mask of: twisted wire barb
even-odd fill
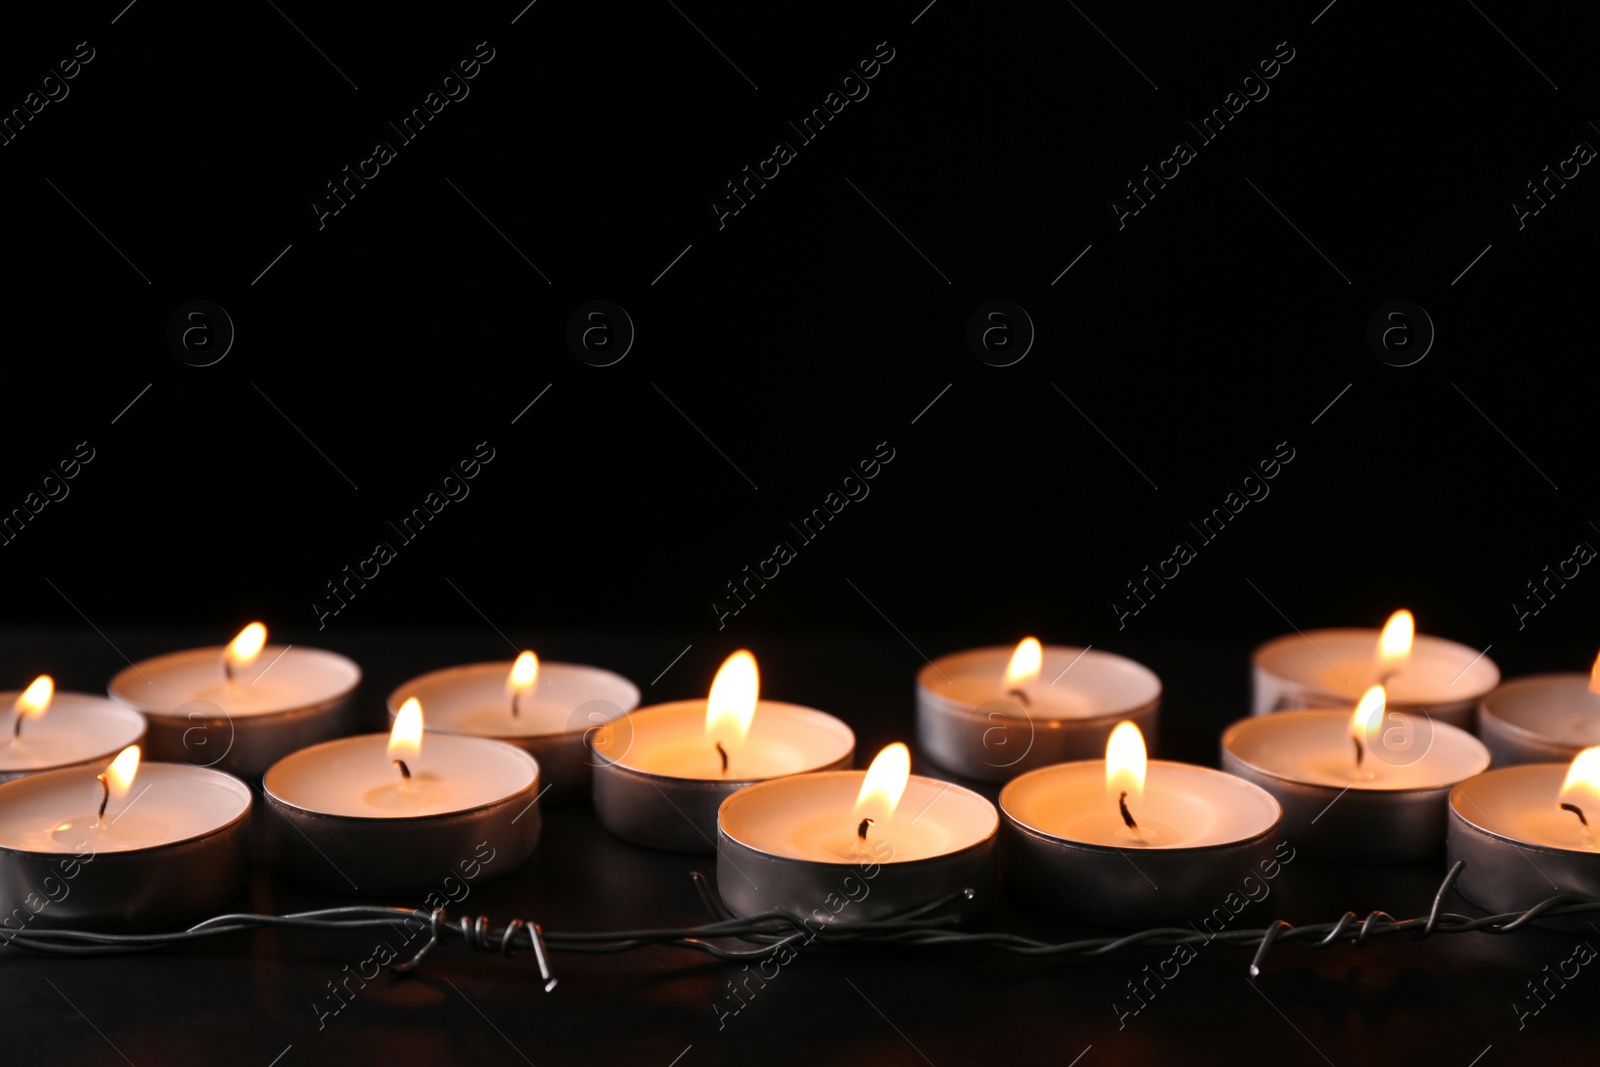
[[[1297,926],[1279,919],[1262,929],[1225,930],[1207,935],[1192,927],[1158,927],[1117,936],[1048,942],[1013,933],[962,931],[950,905],[975,895],[969,888],[886,918],[857,921],[833,918],[826,922],[780,909],[746,917],[734,916],[700,871],[691,875],[701,900],[715,921],[700,926],[619,931],[545,932],[538,923],[516,919],[498,928],[485,916],[451,919],[444,908],[429,910],[374,906],[347,906],[281,915],[233,914],[217,916],[180,931],[136,934],[56,929],[0,929],[0,944],[56,955],[100,955],[144,952],[269,927],[345,930],[376,928],[404,919],[420,924],[431,936],[414,957],[391,968],[399,974],[413,973],[441,942],[458,940],[471,950],[510,956],[519,949],[531,950],[547,993],[557,985],[548,960],[551,952],[600,954],[662,945],[696,951],[721,960],[748,961],[769,958],[802,941],[834,945],[912,947],[979,946],[1024,956],[1096,958],[1135,948],[1219,943],[1255,948],[1248,972],[1256,978],[1274,945],[1297,940],[1317,949],[1348,941],[1361,948],[1370,938],[1403,933],[1418,941],[1437,934],[1512,933],[1540,919],[1600,911],[1600,899],[1562,892],[1519,912],[1473,917],[1442,910],[1444,901],[1465,866],[1457,860],[1443,878],[1427,915],[1401,920],[1377,909],[1363,919],[1348,910],[1335,921]],[[725,945],[723,941],[741,942],[748,948]]]

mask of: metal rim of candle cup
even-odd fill
[[[317,700],[284,708],[233,716],[209,701],[191,700],[175,709],[153,707],[138,700],[138,683],[143,669],[159,670],[167,663],[214,657],[220,674],[224,645],[179,651],[149,658],[116,673],[108,684],[108,697],[141,713],[147,721],[146,758],[223,770],[256,781],[278,760],[307,746],[342,736],[352,726],[355,713],[354,696],[364,678],[360,665],[350,658],[329,650],[306,648],[301,653],[327,657],[352,672],[349,684]],[[225,731],[229,740],[223,754],[206,762],[191,762],[189,735],[201,729],[206,742]],[[200,708],[181,716],[174,713],[193,704],[205,704],[216,709],[217,715],[202,714]]]
[[[1460,782],[1398,788],[1361,789],[1355,781],[1344,787],[1306,782],[1246,759],[1235,750],[1236,738],[1247,730],[1264,728],[1260,717],[1248,716],[1226,727],[1220,741],[1222,769],[1267,791],[1281,806],[1286,836],[1310,857],[1383,865],[1416,862],[1436,855],[1444,841],[1449,794]],[[1483,748],[1481,741],[1462,728],[1435,722],[1433,728],[1444,726],[1456,730]],[[1321,712],[1336,709],[1289,709],[1277,715],[1305,712]],[[1488,751],[1483,749],[1483,766],[1462,780],[1483,772],[1488,766]]]
[[[727,797],[741,789],[782,778],[851,768],[855,753],[855,732],[840,719],[820,710],[763,699],[762,704],[778,704],[823,717],[837,724],[849,742],[841,755],[828,762],[782,775],[736,779],[687,778],[643,770],[623,763],[628,751],[613,756],[594,745],[593,798],[597,818],[608,832],[631,843],[658,850],[693,855],[709,855],[716,851],[719,807]],[[630,719],[657,714],[682,714],[677,709],[686,704],[704,705],[704,700],[687,700],[639,708],[605,725],[602,730]]]
[[[1112,927],[1128,927],[1193,919],[1225,905],[1226,897],[1248,892],[1243,880],[1265,869],[1260,865],[1274,859],[1282,824],[1281,814],[1264,830],[1247,838],[1210,845],[1168,848],[1128,849],[1059,837],[1024,822],[1005,807],[1003,791],[999,810],[1006,830],[1003,865],[1007,884],[1027,901],[1049,913]],[[1254,901],[1239,914],[1254,908]]]
[[[263,775],[262,792],[268,804],[298,833],[288,834],[279,826],[270,846],[274,866],[306,885],[346,895],[372,895],[439,889],[442,879],[453,876],[477,885],[514,873],[533,855],[542,829],[542,817],[538,806],[542,773],[536,758],[524,750],[508,745],[532,770],[532,781],[512,794],[469,807],[424,815],[391,813],[369,816],[324,812],[304,807],[272,790]],[[474,845],[480,838],[494,848],[499,861],[501,848],[509,849],[509,859],[486,877],[465,877],[457,871],[476,856]],[[351,739],[340,738],[309,747],[317,748]],[[300,754],[294,752],[275,763],[274,767]]]
[[[1575,685],[1588,695],[1589,674],[1575,672],[1555,672],[1518,677],[1502,683],[1481,699],[1478,705],[1479,736],[1491,752],[1492,766],[1499,767],[1545,762],[1570,762],[1587,744],[1560,741],[1505,717],[1504,701],[1514,701],[1553,685]]]
[[[1076,662],[1112,664],[1154,687],[1153,697],[1093,716],[1060,718],[1037,715],[1003,696],[979,706],[941,694],[937,683],[964,661],[997,662],[996,678],[1000,676],[1015,649],[1005,646],[992,646],[947,654],[924,665],[917,673],[917,735],[919,745],[939,767],[978,781],[1003,782],[1044,766],[1102,756],[1111,731],[1123,720],[1133,721],[1153,748],[1158,735],[1160,703],[1165,690],[1157,673],[1132,658],[1100,650],[1051,645],[1042,647],[1046,657],[1081,656]],[[1010,733],[1014,727],[1026,727],[1027,746],[1021,755],[994,760],[990,735],[998,729]]]
[[[60,866],[80,853],[34,851],[0,844],[0,915],[28,914],[40,928],[74,928],[128,931],[164,928],[212,915],[244,890],[250,857],[250,822],[254,808],[253,792],[246,783],[225,771],[179,764],[190,774],[213,775],[241,793],[242,810],[223,824],[178,840],[136,849],[96,851],[71,879],[65,879]],[[43,890],[45,879],[54,879],[69,891],[57,902]],[[77,776],[76,767],[39,773]],[[47,902],[36,911],[25,903],[29,897]],[[0,804],[7,787],[16,783],[0,783]],[[32,785],[39,775],[30,775],[26,780]]]
[[[1252,714],[1259,715],[1306,707],[1354,707],[1359,695],[1352,696],[1323,688],[1314,682],[1286,674],[1274,665],[1285,650],[1307,644],[1316,649],[1319,640],[1325,643],[1358,641],[1375,649],[1382,630],[1354,627],[1321,629],[1281,635],[1259,644],[1252,652]],[[1463,674],[1480,663],[1486,673],[1482,682],[1463,690],[1459,698],[1443,703],[1426,705],[1405,700],[1390,699],[1391,708],[1426,712],[1432,719],[1470,732],[1474,731],[1478,702],[1501,683],[1498,664],[1471,647],[1438,635],[1416,634],[1415,644],[1438,648],[1448,647],[1463,659]]]
[[[805,916],[826,908],[828,894],[843,895],[846,880],[854,876],[871,883],[861,901],[853,901],[837,913],[844,922],[880,919],[971,889],[971,896],[958,896],[949,909],[964,923],[984,915],[992,905],[999,868],[997,847],[1000,818],[982,839],[947,853],[905,861],[874,859],[860,863],[803,859],[781,855],[737,839],[725,829],[722,814],[727,805],[741,802],[732,793],[717,806],[717,893],[735,915],[746,917],[777,909]],[[755,790],[786,785],[794,776],[759,781],[735,792],[746,795]],[[989,804],[979,793],[951,783],[926,778],[946,791],[958,791]],[[824,775],[847,774],[859,778],[864,772],[828,769],[804,775],[809,779]],[[879,873],[869,876],[863,872],[874,865]]]
[[[1466,900],[1492,914],[1516,912],[1562,891],[1600,898],[1600,853],[1520,841],[1482,824],[1465,810],[1463,803],[1475,805],[1465,788],[1475,780],[1506,773],[1530,773],[1530,768],[1547,768],[1552,778],[1551,793],[1554,797],[1568,765],[1560,763],[1527,764],[1491,770],[1457,785],[1450,793],[1448,806],[1447,863],[1462,861],[1465,865],[1455,887]],[[1589,920],[1583,915],[1536,919],[1533,925],[1556,930],[1580,930],[1588,928]]]
[[[129,725],[137,725],[137,732],[133,738],[116,745],[106,751],[69,762],[33,768],[0,768],[0,784],[47,771],[62,770],[80,770],[103,765],[109,762],[124,749],[131,745],[144,746],[147,734],[147,719],[137,710],[117,701],[96,697],[92,694],[63,693],[56,693],[56,700],[65,695],[82,696],[105,703],[105,710],[130,716]],[[13,703],[20,691],[0,692],[0,705]]]
[[[641,697],[636,684],[618,673],[590,665],[540,660],[540,671],[555,668],[578,668],[613,678],[630,697],[624,706],[603,698],[597,698],[619,709],[615,715],[572,728],[536,734],[478,734],[430,722],[424,702],[424,729],[431,732],[491,738],[526,751],[538,761],[542,774],[548,778],[545,800],[549,802],[570,802],[588,795],[591,786],[592,770],[597,758],[590,748],[589,738],[594,731],[636,709]],[[445,684],[453,675],[465,677],[498,669],[502,676],[509,673],[512,661],[507,660],[458,665],[423,673],[395,688],[386,699],[387,714],[392,723],[404,698],[415,695],[424,683]],[[585,709],[594,699],[575,707],[574,716]]]

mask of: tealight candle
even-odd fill
[[[885,747],[867,771],[830,771],[776,779],[740,789],[721,802],[718,817],[718,893],[733,912],[744,917],[777,909],[811,917],[820,922],[877,919],[952,896],[951,911],[966,920],[980,915],[990,907],[996,875],[995,838],[999,820],[994,806],[978,794],[950,783],[910,775],[910,750],[898,743]]]
[[[248,857],[251,790],[236,778],[215,770],[178,764],[140,763],[140,748],[131,745],[99,771],[77,766],[41,772],[0,784],[0,907],[14,930],[14,919],[27,925],[118,929],[153,928],[183,924],[220,909],[242,890]]]
[[[1432,636],[1415,634],[1411,612],[1397,611],[1381,631],[1358,629],[1321,629],[1281,636],[1258,647],[1253,654],[1253,713],[1258,715],[1290,708],[1348,708],[1373,684],[1385,684],[1391,707],[1408,706],[1427,713],[1432,720],[1471,730],[1477,702],[1499,683],[1499,669],[1492,660],[1468,646]]]
[[[538,761],[546,789],[545,802],[571,799],[589,794],[593,761],[587,738],[599,727],[638,706],[640,692],[633,683],[619,675],[595,667],[539,660],[532,652],[522,652],[514,662],[490,662],[448,668],[427,673],[398,687],[387,699],[391,717],[408,698],[417,697],[428,710],[427,731],[491,737],[529,751]]]
[[[363,894],[394,893],[437,888],[447,876],[477,883],[512,873],[529,858],[539,838],[539,764],[525,751],[492,739],[446,734],[424,735],[423,708],[414,697],[401,707],[390,733],[346,737],[305,748],[278,761],[263,775],[263,794],[288,826],[273,822],[276,860],[298,880],[332,891]]]
[[[1517,912],[1561,892],[1600,897],[1600,746],[1582,749],[1570,763],[1531,763],[1491,770],[1458,784],[1449,797],[1448,859],[1465,863],[1457,885],[1464,897],[1493,913]],[[1540,924],[1569,929],[1585,929],[1584,916],[1539,920]]]
[[[1249,891],[1247,880],[1275,867],[1281,810],[1272,796],[1254,784],[1216,770],[1182,763],[1147,759],[1143,738],[1135,724],[1119,723],[1108,740],[1104,757],[1040,768],[1016,778],[1000,790],[1000,807],[1007,832],[1007,881],[1041,908],[1101,925],[1126,926],[1194,919]]]
[[[1528,676],[1508,681],[1483,698],[1479,706],[1479,732],[1497,767],[1532,762],[1568,762],[1584,747],[1600,744],[1600,657],[1589,674],[1557,673]]]
[[[718,805],[733,792],[758,781],[806,772],[848,767],[854,755],[854,733],[841,721],[821,711],[760,698],[757,662],[747,650],[729,656],[717,673],[707,699],[672,702],[639,709],[602,726],[591,735],[594,754],[593,793],[597,816],[609,832],[635,843],[669,851],[710,855],[715,849]]]
[[[999,782],[1034,768],[1070,760],[1098,757],[1117,722],[1134,721],[1144,733],[1155,736],[1162,687],[1159,678],[1147,668],[1124,657],[1091,649],[1042,645],[1030,636],[1013,649],[983,648],[947,655],[931,662],[919,671],[917,679],[917,725],[919,745],[938,765],[969,778]]]
[[[11,706],[10,723],[0,720],[0,782],[44,770],[103,765],[127,746],[141,744],[145,733],[145,721],[137,712],[106,699],[90,695],[55,691],[51,676],[42,674],[22,692],[0,692],[0,705]]]
[[[1244,719],[1228,727],[1221,739],[1223,769],[1264,787],[1283,806],[1285,834],[1310,856],[1380,863],[1402,863],[1424,859],[1436,853],[1444,840],[1446,799],[1454,785],[1481,772],[1489,766],[1489,754],[1481,742],[1463,730],[1414,711],[1388,709],[1383,686],[1373,686],[1364,694],[1354,711],[1306,709]]]
[[[361,679],[360,667],[342,655],[312,648],[268,646],[265,626],[252,622],[225,648],[201,648],[150,658],[121,671],[109,682],[109,696],[144,713],[148,729],[146,747],[153,758],[217,767],[250,779],[258,778],[276,759],[307,745],[342,734],[353,723],[354,693]]]

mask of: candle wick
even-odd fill
[[[1576,815],[1582,825],[1587,829],[1589,825],[1582,809],[1577,805],[1565,802],[1559,803],[1559,808],[1563,810],[1569,811]]]
[[[98,822],[103,820],[110,797],[109,785],[106,774],[102,773],[97,776],[97,781],[101,784],[103,793],[101,801],[98,808],[97,821]]]
[[[1031,710],[1031,702],[1025,691],[1020,688],[1015,688],[1007,691],[1007,696],[1012,698],[1022,705],[1026,709]]]
[[[1355,749],[1355,766],[1358,771],[1361,769],[1364,757],[1364,747],[1359,738],[1352,738]]]
[[[511,707],[511,713],[513,718],[519,718],[519,711],[518,703],[520,696],[520,692],[514,692],[512,696]]]
[[[1127,791],[1121,791],[1118,803],[1121,816],[1125,824],[1129,829],[1137,831],[1138,826],[1126,803]]]
[[[15,712],[15,718],[12,737],[13,742],[19,739],[22,726],[26,717],[20,710]]]
[[[721,772],[724,776],[728,773],[729,767],[729,756],[720,741],[714,743],[714,746],[720,758]]]
[[[392,764],[399,770],[404,781],[409,781],[411,774],[407,765],[403,759],[393,759]]]
[[[857,829],[857,835],[860,842],[864,843],[866,839],[868,827],[875,824],[875,820],[870,818],[863,818],[860,822]]]

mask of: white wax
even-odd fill
[[[1122,848],[1197,848],[1223,845],[1252,838],[1268,831],[1281,816],[1279,805],[1263,790],[1246,781],[1208,768],[1168,761],[1149,760],[1143,798],[1127,800],[1129,811],[1138,825],[1137,832],[1126,826],[1115,798],[1107,795],[1104,760],[1083,760],[1042,768],[1016,778],[1001,790],[1000,804],[1013,819],[1043,835],[1086,844]]]
[[[1451,792],[1451,807],[1474,825],[1516,843],[1585,852],[1600,852],[1600,843],[1594,831],[1586,829],[1574,814],[1559,808],[1559,794],[1569,767],[1563,763],[1535,763],[1495,769],[1462,782]],[[1593,811],[1586,815],[1595,831],[1600,829]]]
[[[231,824],[250,808],[250,787],[229,775],[205,768],[165,763],[142,764],[127,795],[110,801],[103,821],[96,818],[103,791],[93,769],[43,772],[0,785],[0,847],[42,853],[122,852],[169,845],[201,836]]]
[[[854,734],[844,723],[826,713],[796,705],[760,699],[745,740],[740,744],[728,747],[729,765],[725,774],[713,743],[705,737],[706,699],[697,699],[643,707],[595,732],[594,749],[603,756],[634,770],[675,778],[740,781],[770,778],[829,767],[848,757],[854,748]]]
[[[496,803],[532,786],[537,774],[537,763],[527,752],[495,740],[446,734],[425,735],[420,755],[406,762],[412,776],[408,783],[387,756],[388,734],[368,734],[321,743],[288,755],[268,769],[263,779],[264,791],[286,804],[311,812],[356,818],[407,818],[466,811]]]
[[[1368,688],[1378,683],[1376,653],[1380,629],[1325,629],[1282,636],[1260,647],[1254,656],[1257,666],[1275,676],[1295,682],[1315,692],[1348,699],[1352,706]],[[1499,670],[1492,660],[1467,646],[1431,635],[1417,634],[1407,665],[1384,682],[1390,703],[1447,704],[1478,698],[1499,683]]]
[[[1535,737],[1579,749],[1600,744],[1600,696],[1589,691],[1589,675],[1585,673],[1555,673],[1514,679],[1502,685],[1483,699],[1483,709],[1494,717]]]
[[[1415,711],[1390,710],[1377,743],[1383,745],[1382,735],[1393,730],[1393,740],[1388,749],[1369,748],[1358,770],[1349,727],[1352,710],[1294,710],[1240,720],[1225,730],[1221,744],[1236,757],[1264,772],[1291,781],[1343,789],[1394,791],[1445,788],[1484,771],[1491,761],[1486,747],[1466,731],[1428,718]],[[1396,715],[1407,715],[1410,722],[1401,725]]]
[[[638,706],[638,687],[619,675],[590,666],[540,661],[534,694],[519,699],[515,716],[505,686],[513,661],[465,665],[430,672],[405,683],[389,695],[388,706],[391,718],[408,697],[417,697],[423,708],[427,731],[504,738],[539,736],[592,729]]]
[[[234,683],[229,684],[224,674],[223,647],[193,649],[154,657],[118,672],[109,685],[110,696],[130,706],[157,714],[171,714],[193,701],[205,701],[231,716],[266,715],[323,704],[347,695],[360,682],[360,669],[345,656],[313,648],[267,645],[253,664],[236,671]]]
[[[124,748],[139,741],[144,732],[144,721],[139,713],[107,699],[87,694],[57,691],[45,716],[28,718],[23,722],[20,737],[13,738],[15,712],[0,714],[0,774],[39,770],[85,762],[104,756],[107,763]],[[0,708],[10,709],[20,694],[14,692],[0,692]]]
[[[1040,676],[1021,687],[1028,703],[1015,702],[1034,719],[1080,719],[1114,715],[1138,709],[1158,699],[1161,694],[1160,680],[1147,667],[1112,653],[1062,646],[1044,646]],[[1004,676],[1014,648],[992,647],[964,651],[941,657],[919,671],[918,683],[926,692],[956,704],[977,708],[996,700],[1012,700]]]
[[[854,809],[866,771],[833,771],[782,778],[743,789],[724,800],[718,815],[721,829],[741,845],[775,856],[826,863],[908,862],[951,853],[980,843],[996,833],[999,813],[985,798],[958,785],[913,775],[892,817],[869,827],[864,845],[857,836],[860,819]]]

